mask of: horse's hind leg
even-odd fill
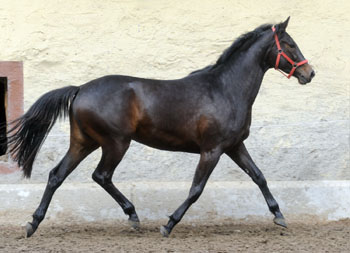
[[[255,164],[246,149],[245,145],[241,142],[237,147],[225,153],[240,166],[252,179],[259,187],[266,201],[270,211],[275,217],[274,222],[278,225],[285,227],[287,227],[285,220],[279,208],[279,206],[268,188],[266,180],[263,174]]]
[[[136,213],[134,205],[116,188],[112,181],[113,174],[115,169],[119,163],[122,159],[130,144],[130,140],[120,140],[109,141],[109,143],[102,146],[102,158],[92,176],[93,180],[96,182],[114,198],[121,207],[125,214],[129,216],[129,222],[133,228],[137,229],[139,226],[139,219]]]
[[[28,238],[35,232],[38,227],[40,223],[44,218],[49,205],[54,193],[63,182],[66,178],[77,166],[87,155],[97,148],[97,145],[93,144],[84,146],[76,141],[72,138],[69,150],[64,157],[56,167],[50,171],[48,182],[46,188],[39,206],[36,210],[33,215],[33,220],[31,223],[27,223],[26,230],[26,234]]]

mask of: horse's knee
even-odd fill
[[[104,185],[111,182],[111,178],[103,173],[101,173],[98,171],[94,171],[94,173],[92,175],[92,179],[97,183],[100,185]]]
[[[97,183],[100,185],[103,184],[104,180],[104,178],[101,174],[96,171],[94,171],[92,175],[92,179]]]

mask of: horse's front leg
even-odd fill
[[[244,170],[252,179],[259,187],[266,201],[270,211],[275,216],[274,220],[275,224],[285,227],[287,227],[285,220],[279,208],[279,206],[268,188],[266,180],[263,174],[255,164],[248,152],[243,142],[226,152],[226,154]]]
[[[197,166],[195,174],[189,194],[187,198],[184,202],[169,218],[170,218],[166,226],[161,226],[160,232],[164,237],[168,237],[175,225],[181,220],[185,213],[188,209],[200,196],[203,191],[207,181],[210,175],[218,162],[221,155],[222,154],[221,149],[217,148],[206,152],[201,152],[199,164]]]

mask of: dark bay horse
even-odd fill
[[[210,175],[218,162],[221,155],[225,153],[245,171],[259,187],[274,218],[275,223],[285,227],[286,223],[277,203],[270,191],[262,173],[254,163],[243,142],[248,136],[251,123],[252,106],[257,95],[265,73],[269,69],[274,67],[297,78],[300,84],[306,84],[316,75],[286,30],[289,19],[272,27],[272,24],[263,25],[239,37],[221,56],[216,63],[178,80],[153,80],[120,75],[106,76],[89,82],[81,86],[70,86],[48,92],[38,99],[24,115],[13,122],[8,134],[10,152],[23,170],[25,176],[30,177],[34,160],[46,136],[59,117],[69,116],[71,129],[69,149],[57,166],[51,170],[46,188],[39,206],[33,215],[33,221],[27,224],[26,230],[28,238],[34,233],[43,219],[54,193],[67,177],[85,157],[98,148],[102,147],[102,157],[92,176],[93,180],[103,187],[120,205],[133,227],[138,227],[139,221],[134,205],[116,188],[112,181],[113,172],[125,154],[132,140],[163,150],[188,152],[201,154],[188,197],[169,218],[167,225],[161,227],[162,236],[168,236],[174,227],[182,218],[187,210],[200,196]]]

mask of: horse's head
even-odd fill
[[[315,72],[304,57],[296,43],[286,31],[287,26],[289,21],[289,16],[288,19],[284,22],[272,27],[272,31],[274,32],[274,42],[272,47],[269,51],[269,55],[268,56],[270,64],[275,67],[275,69],[281,70],[286,73],[288,73],[287,77],[289,78],[293,76],[297,78],[300,84],[305,84],[311,82],[312,78],[315,76]]]

